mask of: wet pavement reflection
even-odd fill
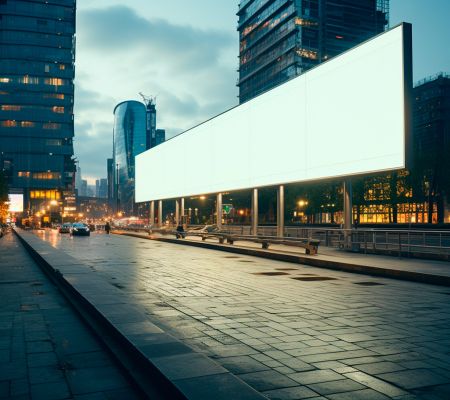
[[[328,270],[217,251],[94,232],[90,237],[72,237],[49,230],[38,234],[53,246],[66,252],[86,264],[88,268],[131,296],[133,300],[146,308],[148,316],[195,349],[209,355],[256,389],[273,399],[311,398],[350,399],[379,399],[450,398],[450,289],[410,282],[405,282]]]

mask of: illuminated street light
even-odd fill
[[[303,207],[308,205],[308,201],[304,200],[300,199],[302,200],[297,201],[299,202],[297,203],[299,207]]]

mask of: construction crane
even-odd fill
[[[155,105],[156,103],[156,96],[149,96],[145,95],[141,92],[139,92],[139,94],[143,100],[144,103],[147,107],[151,105]]]

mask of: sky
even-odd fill
[[[239,0],[77,0],[75,107],[75,153],[84,178],[91,184],[97,179],[106,177],[106,159],[112,155],[113,112],[115,105],[126,100],[141,100],[139,92],[156,97],[157,115],[157,128],[166,129],[166,138],[171,137],[238,104],[237,75],[239,49],[236,18]],[[447,47],[450,40],[450,25],[447,20],[450,13],[450,0],[391,0],[390,15],[390,26],[394,26],[403,21],[413,23],[413,65],[415,82],[440,72],[450,72],[450,52]]]

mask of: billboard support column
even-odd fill
[[[185,201],[184,197],[180,199],[180,210],[181,224],[185,225],[186,224],[185,213]]]
[[[352,186],[350,180],[345,180],[343,185],[344,203],[344,245],[347,249],[351,247],[351,241],[352,219]]]
[[[177,199],[175,201],[175,222],[176,226],[178,226],[180,222],[180,201],[181,200]]]
[[[158,205],[158,222],[157,226],[160,228],[164,225],[162,223],[163,215],[163,201],[161,200],[159,200]]]
[[[283,237],[284,235],[284,222],[285,206],[284,201],[285,203],[284,192],[284,185],[280,185],[278,188],[277,193],[277,236],[279,237]]]
[[[222,199],[222,193],[218,193],[217,195],[216,204],[217,224],[218,229],[221,229],[222,227],[222,218],[223,214]]]
[[[251,234],[256,236],[257,235],[258,225],[258,189],[254,188],[252,191],[251,213],[252,218],[251,233]]]
[[[151,200],[150,205],[149,223],[149,226],[150,224],[153,228],[155,221],[155,202]]]

